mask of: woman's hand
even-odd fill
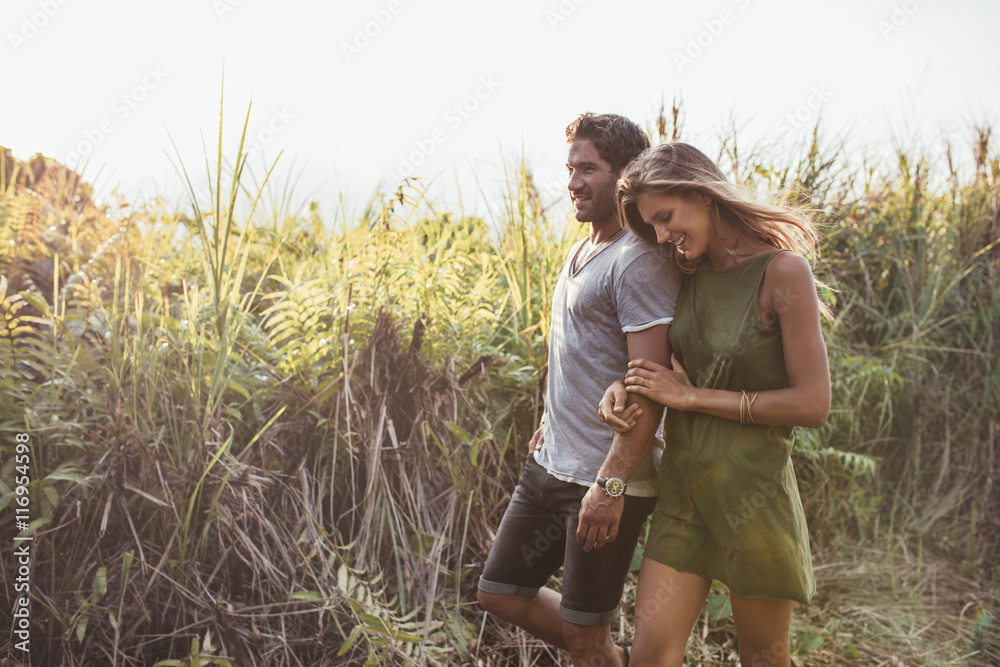
[[[646,397],[670,408],[681,410],[690,410],[693,403],[695,388],[683,367],[674,355],[670,355],[672,370],[650,361],[642,359],[630,361],[625,381],[626,391]]]
[[[615,431],[619,433],[625,433],[631,430],[636,423],[637,419],[642,413],[641,407],[634,403],[626,407],[628,400],[628,394],[625,385],[622,381],[615,381],[606,391],[599,405],[598,413],[602,420]]]

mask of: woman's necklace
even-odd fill
[[[737,229],[737,239],[733,248],[729,248],[724,245],[722,247],[733,260],[736,264],[736,258],[747,258],[752,256],[752,253],[739,252],[738,250],[741,238],[741,234],[739,229]],[[720,241],[724,242],[729,239],[720,235],[716,227],[714,218],[713,217],[711,226],[714,234]]]
[[[732,249],[723,247],[724,249],[735,262],[735,258],[739,257],[742,258],[747,258],[753,255],[750,253],[746,253],[738,252],[737,248],[739,244],[737,240],[736,246]]]

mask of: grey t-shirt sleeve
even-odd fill
[[[630,263],[615,281],[614,295],[620,327],[623,333],[641,331],[658,325],[671,323],[680,291],[681,279],[673,267],[666,253],[654,252],[646,252]]]

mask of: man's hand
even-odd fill
[[[581,504],[578,527],[576,536],[579,544],[588,552],[595,548],[600,549],[607,543],[616,540],[621,516],[624,508],[624,496],[613,498],[594,483],[588,491]]]
[[[526,458],[530,458],[534,453],[540,451],[544,441],[543,430],[543,426],[539,426],[533,435],[529,443],[528,453]]]

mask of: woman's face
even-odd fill
[[[644,221],[652,226],[656,233],[658,243],[671,243],[688,260],[694,260],[706,252],[710,239],[711,232],[710,227],[711,221],[705,197],[693,194],[684,196],[657,194],[641,194],[636,202],[637,210]]]

